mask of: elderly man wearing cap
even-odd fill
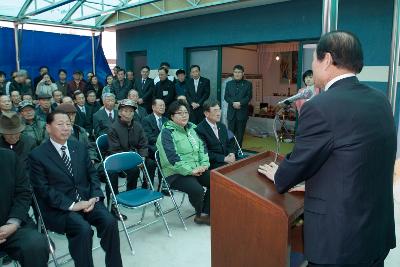
[[[18,109],[19,112],[23,119],[23,123],[25,124],[25,129],[22,133],[22,135],[31,137],[35,141],[36,145],[40,145],[45,138],[46,134],[46,130],[45,129],[46,125],[45,121],[38,119],[35,113],[35,108],[34,104],[30,101],[29,100],[25,100],[21,102],[20,103]]]
[[[136,103],[129,99],[125,99],[120,102],[118,109],[119,118],[111,125],[108,135],[109,148],[109,152],[113,154],[121,152],[135,151],[145,158],[145,163],[152,181],[154,180],[154,175],[156,167],[155,162],[148,157],[148,141],[141,125],[133,119],[137,107]],[[140,172],[138,167],[137,167],[127,171],[127,191],[137,187],[137,182]],[[111,175],[111,181],[113,189],[116,194],[118,193],[118,174]],[[106,188],[106,192],[108,199],[110,193],[108,188]],[[147,184],[145,181],[142,187],[146,188]]]
[[[51,100],[52,96],[47,94],[41,94],[39,95],[38,96],[38,106],[36,109],[36,116],[40,119],[44,121],[46,121],[46,118],[48,114],[52,112],[51,107]]]
[[[86,83],[81,79],[83,78],[83,74],[81,71],[77,70],[73,72],[73,80],[68,83],[67,90],[67,95],[71,97],[73,97],[73,93],[77,90],[79,90],[82,92],[86,93]]]
[[[21,135],[25,128],[25,126],[20,117],[16,112],[4,112],[0,117],[0,135],[1,133],[0,142],[0,147],[12,150],[16,153],[21,163],[23,163],[26,167],[28,155],[36,145],[35,141],[32,137],[25,135]]]
[[[66,113],[70,119],[72,126],[72,131],[70,136],[69,139],[70,140],[78,141],[85,145],[88,149],[89,157],[92,161],[93,164],[96,161],[100,161],[96,149],[95,145],[91,142],[90,142],[88,137],[89,135],[87,131],[82,127],[76,124],[75,125],[77,111],[74,105],[67,103],[61,103],[56,109],[56,111],[62,111]]]

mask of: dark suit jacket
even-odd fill
[[[238,81],[232,80],[227,83],[226,86],[224,99],[228,103],[227,118],[229,120],[235,119],[238,120],[248,120],[248,105],[252,98],[252,83],[246,80],[242,80]],[[233,108],[233,102],[240,102],[241,105],[240,109]]]
[[[0,198],[0,224],[1,226],[5,225],[8,219],[13,218],[19,219],[23,222],[27,222],[28,218],[29,218],[28,213],[31,201],[31,193],[28,175],[27,174],[25,168],[21,168],[16,154],[11,150],[0,148],[0,156],[1,160],[0,163],[1,175]]]
[[[210,80],[206,78],[200,76],[197,90],[197,94],[195,91],[194,79],[192,78],[188,80],[186,84],[187,88],[186,93],[186,97],[189,104],[190,105],[194,102],[200,104],[200,109],[202,109],[202,106],[205,101],[209,98],[210,92]]]
[[[148,114],[145,108],[144,108],[140,106],[139,105],[137,110],[135,110],[134,119],[136,121],[140,123],[142,123],[142,121]]]
[[[150,155],[152,159],[154,156],[155,151],[157,150],[156,146],[156,142],[158,137],[160,133],[154,113],[152,113],[144,118],[142,121],[142,126],[146,136],[147,136],[148,142],[148,147],[150,151]],[[162,123],[164,124],[168,119],[164,117],[162,117]]]
[[[219,122],[217,124],[219,139],[215,136],[214,132],[210,126],[205,119],[199,123],[195,129],[199,136],[204,142],[207,148],[210,162],[210,168],[213,169],[221,166],[225,164],[224,160],[226,156],[230,153],[235,153],[234,145],[233,141],[228,139],[228,134],[227,129],[225,125]]]
[[[90,111],[91,113],[91,108],[87,105],[85,103],[85,113],[81,111],[81,110],[76,104],[75,107],[77,112],[76,113],[75,124],[83,128],[89,133],[93,132],[92,131],[91,116]]]
[[[57,221],[57,225],[48,226],[58,232],[63,232],[65,227],[65,219],[64,215],[68,213],[70,207],[75,200],[76,195],[75,192],[76,189],[84,201],[94,197],[103,197],[103,193],[101,189],[97,173],[89,157],[87,148],[77,141],[68,140],[67,144],[70,155],[73,172],[72,177],[57,151],[49,139],[38,147],[33,150],[29,157],[30,167],[30,176],[32,185],[38,199],[38,202],[45,220],[51,217],[52,222]]]
[[[109,129],[111,126],[113,122],[109,119],[108,114],[105,109],[100,109],[100,110],[96,112],[93,116],[93,125],[94,133],[96,138],[101,135],[103,134],[107,134]],[[118,117],[118,113],[115,109],[114,112],[114,122]]]
[[[154,90],[153,91],[153,99],[163,99],[165,103],[166,109],[175,99],[175,86],[173,82],[168,79],[166,79],[166,80],[158,82],[155,86]]]
[[[396,150],[396,132],[390,105],[385,95],[360,83],[355,76],[337,81],[326,91],[306,102],[302,107],[294,150],[281,164],[275,176],[275,183],[278,191],[282,193],[306,179],[304,215],[305,219],[304,234],[305,255],[310,262],[321,264],[360,264],[374,260],[395,246],[395,239],[393,205],[393,173]]]
[[[142,83],[142,78],[141,78],[137,80],[136,81],[135,88],[136,88],[139,94],[139,98],[142,98],[144,102],[143,102],[142,106],[148,111],[146,112],[150,112],[151,110],[152,99],[154,87],[154,80],[150,78],[147,78],[143,86]]]

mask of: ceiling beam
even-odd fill
[[[48,11],[70,3],[76,1],[74,0],[62,0],[64,1],[57,2],[51,5],[49,5],[45,7],[37,9],[24,15],[24,17],[34,16]]]
[[[20,18],[24,17],[26,12],[33,0],[26,0],[20,10],[17,16],[19,18]]]
[[[86,0],[78,0],[75,4],[67,13],[60,22],[60,23],[65,24],[67,24],[67,21],[69,21],[71,17],[82,5],[85,1]]]
[[[114,13],[118,11],[126,10],[127,9],[136,7],[149,4],[160,1],[161,0],[149,0],[147,1],[143,1],[136,3],[128,5],[122,5],[116,8],[108,9],[109,10],[104,10],[104,12],[97,12],[87,16],[82,16],[82,17],[71,20],[70,22],[86,20],[87,19],[93,18],[101,16],[105,13],[109,13],[110,12]]]

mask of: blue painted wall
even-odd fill
[[[134,28],[117,31],[117,61],[119,65],[125,66],[126,52],[147,51],[148,63],[152,69],[157,68],[162,61],[168,61],[172,68],[184,67],[184,48],[207,46],[268,42],[279,40],[316,39],[321,33],[321,20],[322,0],[297,0],[288,2],[207,15],[142,26]]]

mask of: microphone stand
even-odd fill
[[[278,134],[276,125],[278,121],[280,121],[279,115],[283,113],[283,116],[285,116],[284,114],[289,111],[290,107],[290,104],[284,104],[286,105],[282,106],[276,111],[273,123],[273,130],[275,138],[276,144],[275,154],[274,163],[277,163],[277,158],[279,154],[280,148],[280,139]],[[283,122],[281,128],[282,129],[283,127],[286,131],[287,133],[287,130],[285,126],[285,122]],[[283,120],[285,120],[285,117],[283,117]],[[283,133],[281,133],[281,136],[283,136]]]

